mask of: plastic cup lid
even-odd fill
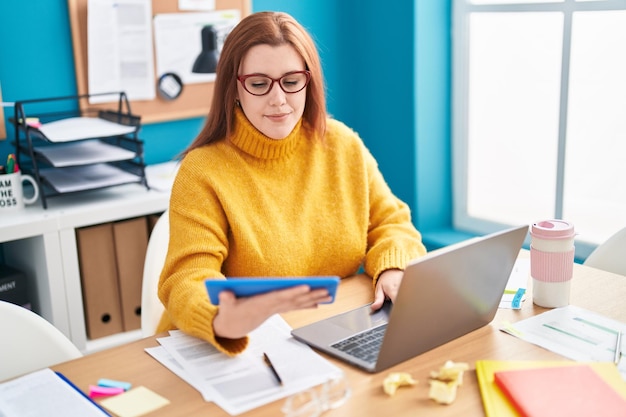
[[[546,239],[556,239],[569,238],[575,235],[573,224],[563,220],[552,219],[550,220],[545,220],[534,223],[531,228],[531,236]]]

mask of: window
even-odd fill
[[[517,0],[454,0],[453,93],[454,222],[457,229],[486,234],[503,226],[532,223],[540,219],[559,218],[573,222],[577,232],[577,257],[584,258],[594,247],[626,224],[626,2],[613,0],[563,1]]]

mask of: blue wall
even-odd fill
[[[67,0],[30,0],[26,1],[0,1],[0,82],[4,102],[50,97],[75,95],[77,91]],[[183,149],[201,129],[203,119],[198,118],[187,120],[143,126],[141,136],[146,141],[145,152],[145,163],[155,163],[167,161]],[[0,141],[0,159],[13,149],[10,145],[14,130],[7,122],[7,133],[10,140]],[[9,117],[13,110],[5,107],[5,116]]]
[[[377,159],[382,171],[394,192],[411,206],[415,223],[422,232],[427,246],[433,248],[449,244],[470,236],[452,230],[451,141],[451,1],[435,0],[422,0],[410,2],[396,2],[390,9],[380,8],[380,3],[357,0],[327,1],[254,0],[254,11],[268,9],[286,11],[298,19],[312,32],[318,43],[328,85],[329,111],[358,132]]]
[[[380,3],[355,0],[252,0],[252,11],[277,10],[290,13],[311,32],[319,48],[326,79],[329,113],[358,131],[379,162],[382,171],[394,192],[412,207],[415,224],[423,231],[430,246],[448,243],[439,231],[451,228],[450,119],[450,105],[451,1],[425,0],[397,3],[387,10]],[[76,94],[75,74],[67,5],[67,0],[29,0],[25,1],[0,1],[0,81],[4,101],[11,101]],[[173,157],[195,137],[202,125],[202,117],[180,121],[145,125],[140,136],[145,140],[145,158],[147,163],[163,162]],[[0,141],[0,158],[13,150],[9,140]],[[5,109],[6,117],[10,115],[11,109]],[[8,134],[12,134],[11,126],[7,126]]]

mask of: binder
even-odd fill
[[[113,230],[117,269],[117,275],[120,292],[119,294],[124,332],[141,328],[141,299],[143,270],[148,241],[148,228],[146,216],[113,223]]]
[[[83,300],[85,307],[85,313],[86,329],[88,338],[93,339],[118,333],[123,331],[123,325],[121,311],[117,273],[115,248],[112,223],[104,224],[76,229],[76,233],[82,289]]]

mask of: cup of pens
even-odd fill
[[[36,181],[32,176],[21,173],[14,154],[10,154],[7,159],[7,164],[4,166],[0,166],[0,214],[21,210],[26,205],[34,203],[38,199],[39,191]],[[33,191],[30,197],[24,197],[24,182],[30,183]]]

